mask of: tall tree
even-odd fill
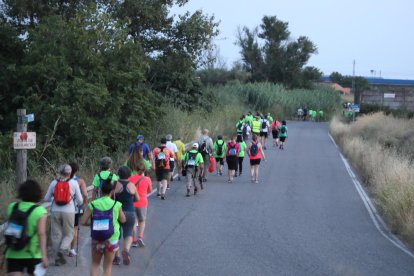
[[[237,44],[241,47],[242,59],[248,71],[252,73],[252,81],[264,80],[283,84],[289,87],[308,87],[310,81],[320,79],[321,73],[315,68],[306,68],[305,66],[312,55],[317,53],[317,47],[309,38],[302,36],[295,40],[291,39],[288,27],[288,23],[280,20],[275,16],[264,16],[259,30],[255,29],[251,32],[246,26],[239,32]],[[254,72],[260,72],[259,74]]]

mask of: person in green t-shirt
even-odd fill
[[[315,122],[316,122],[317,115],[317,111],[316,110],[312,110],[312,121]]]
[[[244,122],[249,124],[250,128],[252,126],[252,122],[254,119],[252,113],[249,111],[245,117],[244,120]]]
[[[244,123],[245,117],[246,116],[242,115],[239,120],[236,124],[236,130],[237,134],[242,134],[243,130]]]
[[[324,114],[323,110],[319,110],[318,115],[319,116],[318,121],[323,121],[324,119]]]
[[[112,209],[112,222],[108,222],[113,224],[113,233],[109,239],[102,241],[92,240],[91,244],[92,248],[92,253],[91,276],[99,276],[99,268],[102,257],[104,257],[103,266],[103,275],[111,275],[112,265],[115,253],[119,249],[120,227],[120,223],[126,223],[126,218],[122,208],[122,204],[111,199],[111,197],[113,190],[112,182],[104,181],[101,188],[102,195],[103,196],[89,203],[81,220],[82,225],[87,225],[89,219],[92,217],[91,226],[91,231],[96,231],[100,224],[96,223],[96,227],[93,219],[93,211],[95,210],[106,211]]]
[[[223,139],[222,135],[218,135],[217,139],[214,143],[213,148],[214,146],[214,156],[216,163],[216,167],[217,175],[222,175],[223,165],[224,165],[224,161],[226,150],[226,144],[224,140]]]
[[[97,174],[95,176],[93,180],[92,184],[94,188],[92,192],[92,200],[93,200],[101,196],[101,190],[100,188],[102,180],[106,180],[110,177],[112,181],[116,181],[118,180],[118,176],[110,171],[113,169],[111,167],[112,163],[112,159],[109,157],[103,157],[100,161],[100,167],[101,171]]]
[[[43,193],[39,183],[34,180],[28,180],[19,185],[18,194],[19,202],[14,202],[9,205],[7,209],[7,214],[10,218],[15,209],[22,212],[30,212],[30,213],[27,219],[27,236],[31,238],[22,250],[14,250],[11,248],[6,248],[5,255],[7,262],[7,272],[11,275],[23,275],[25,269],[29,275],[33,275],[35,268],[40,262],[44,268],[48,267],[49,263],[47,255],[47,241],[46,232],[47,210],[42,206],[36,204],[36,203],[42,201]],[[10,223],[5,230],[5,235],[8,235],[8,232],[13,233],[11,225]]]
[[[239,177],[242,173],[242,166],[245,154],[246,144],[243,140],[243,139],[242,135],[237,135],[237,139],[236,140],[237,144],[239,144],[238,164],[238,168],[239,174],[238,173]],[[235,177],[237,176],[237,170],[236,168]]]
[[[203,189],[203,184],[201,176],[204,168],[204,161],[201,153],[198,152],[199,143],[194,143],[191,148],[182,158],[182,166],[186,172],[187,178],[187,197],[191,196],[190,195],[190,191],[192,186],[194,186],[194,195],[196,195],[198,189],[197,188],[195,179],[196,179],[198,174],[200,176],[199,181],[200,179],[200,188]]]
[[[269,122],[273,122],[273,118],[270,113],[269,111],[266,118]]]

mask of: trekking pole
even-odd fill
[[[78,262],[79,248],[79,244],[80,228],[80,219],[81,209],[82,208],[78,207],[79,211],[78,209],[78,219],[77,232],[76,250],[75,263],[75,267],[77,267]]]

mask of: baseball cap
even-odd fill
[[[192,147],[194,148],[198,148],[199,146],[199,144],[197,143],[193,143]]]
[[[136,138],[137,140],[144,139],[144,135],[139,134]]]
[[[61,166],[60,166],[59,170],[59,174],[62,175],[70,175],[72,171],[72,169],[70,165],[69,164],[65,164]]]

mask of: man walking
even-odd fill
[[[76,201],[79,207],[83,204],[83,198],[78,184],[76,180],[70,178],[72,170],[71,165],[65,164],[59,168],[59,174],[58,178],[52,181],[44,198],[45,202],[53,200],[51,210],[51,235],[53,252],[55,256],[55,264],[58,266],[66,264],[66,260],[64,256],[69,254],[70,248],[74,233],[75,206],[74,202]]]
[[[186,196],[190,198],[190,191],[192,186],[194,186],[194,195],[196,195],[198,190],[196,183],[197,175],[201,175],[201,174],[204,169],[204,164],[202,156],[198,151],[199,144],[198,143],[194,143],[191,150],[184,154],[182,161],[183,163],[183,168],[185,169],[187,177],[187,192]],[[201,180],[200,183],[200,188],[203,189],[203,185]]]
[[[167,141],[166,138],[162,138],[160,142],[160,146],[155,148],[153,151],[153,153],[155,160],[155,169],[157,181],[157,196],[161,197],[162,201],[166,199],[165,195],[167,187],[167,182],[170,171],[170,160],[174,155],[166,146]]]
[[[208,129],[204,129],[202,133],[202,135],[198,140],[199,148],[198,150],[201,154],[203,158],[204,162],[204,168],[207,168],[202,171],[202,181],[205,182],[207,181],[207,170],[210,166],[210,156],[213,152],[213,142],[211,138],[209,136],[209,131]]]

